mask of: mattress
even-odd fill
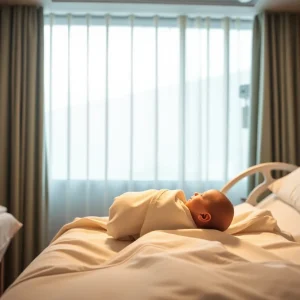
[[[292,234],[296,241],[300,241],[300,213],[291,206],[281,200],[276,195],[272,194],[259,203],[256,207],[258,208],[270,210],[272,214],[277,221],[279,227],[283,230]]]

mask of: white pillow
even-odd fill
[[[0,205],[0,213],[3,213],[7,211],[7,208],[3,206]]]
[[[19,230],[22,226],[22,225],[15,217],[8,213],[1,213],[0,216],[0,261],[1,261],[8,246],[11,240],[14,236]]]
[[[275,195],[288,204],[294,208],[299,212],[300,212],[300,168],[297,168],[296,170],[285,176],[275,181],[268,187]]]

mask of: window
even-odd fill
[[[209,188],[221,188],[228,180],[247,167],[248,157],[248,141],[247,114],[243,113],[248,100],[240,98],[239,90],[241,85],[248,86],[250,82],[251,58],[252,22],[245,20],[199,18],[191,19],[186,17],[166,18],[67,16],[50,15],[45,18],[45,83],[47,147],[50,173],[50,214],[55,215],[58,210],[66,219],[61,224],[74,217],[88,214],[107,215],[108,208],[116,195],[131,190],[141,190],[151,188],[179,188],[188,193]],[[237,195],[242,198],[245,189],[245,183]]]

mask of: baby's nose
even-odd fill
[[[194,196],[198,196],[199,194],[200,193],[196,192],[195,191]]]

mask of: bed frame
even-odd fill
[[[252,190],[247,199],[246,202],[254,206],[257,204],[257,199],[267,190],[269,185],[276,180],[272,176],[271,172],[275,170],[278,171],[286,171],[291,172],[297,169],[299,167],[292,164],[276,162],[272,162],[270,163],[264,163],[253,166],[241,173],[233,179],[228,182],[221,190],[225,195],[237,182],[238,182],[244,178],[257,173],[261,173],[263,175],[264,181]]]

